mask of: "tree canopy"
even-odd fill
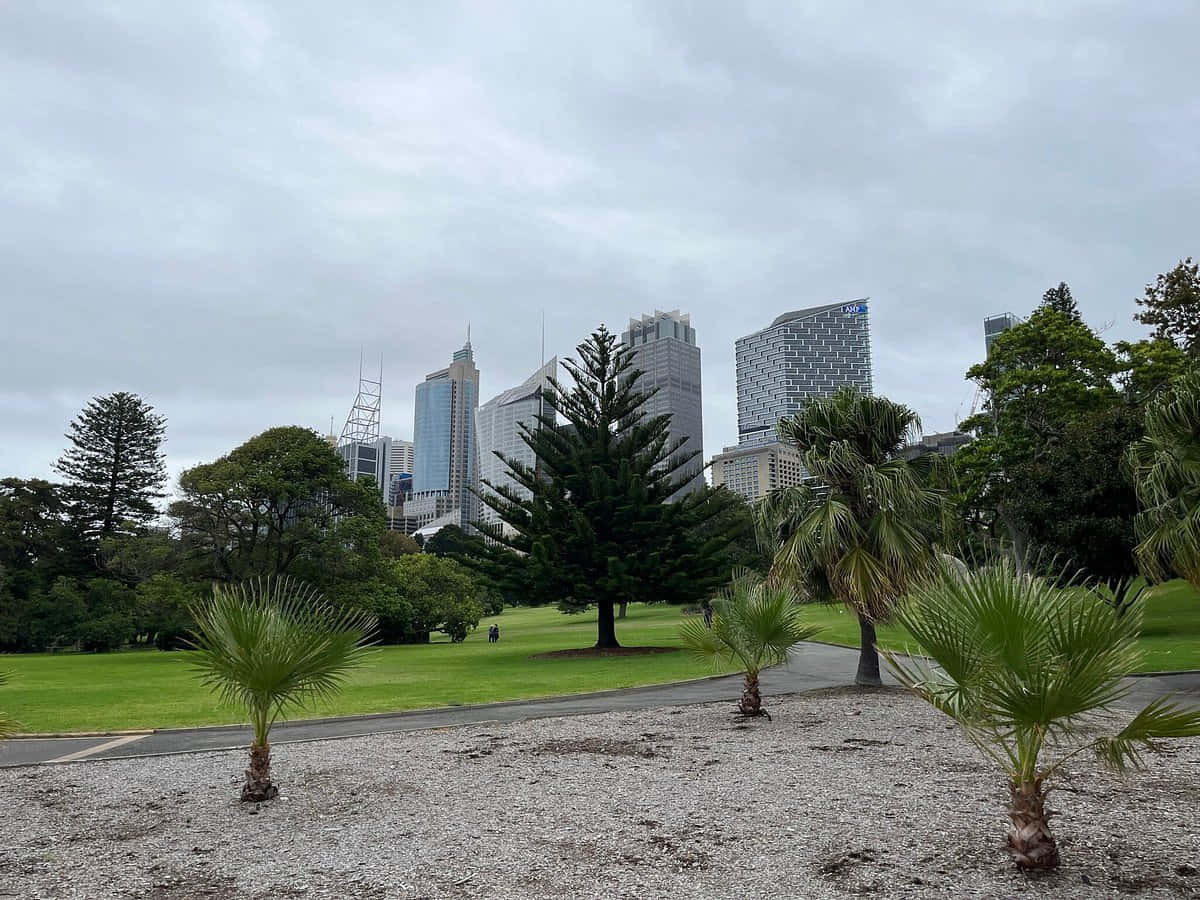
[[[166,422],[142,397],[126,392],[118,392],[107,396],[93,398],[71,424],[67,437],[71,444],[54,467],[67,478],[77,517],[89,537],[103,537],[125,528],[127,523],[143,527],[159,514],[155,502],[164,496],[162,490],[166,477],[165,457],[161,451]]]
[[[574,382],[569,391],[553,379],[544,394],[545,411],[530,425],[521,425],[522,440],[535,452],[535,465],[501,456],[520,489],[485,482],[480,499],[498,514],[504,525],[480,525],[487,539],[468,562],[495,583],[530,604],[557,603],[563,611],[579,612],[594,605],[598,611],[598,648],[618,648],[613,608],[623,602],[696,602],[711,593],[730,576],[725,549],[734,536],[728,531],[704,532],[703,525],[723,515],[737,501],[724,489],[705,488],[668,503],[685,480],[679,473],[698,453],[669,438],[669,415],[647,416],[644,407],[652,393],[639,389],[632,348],[620,346],[615,336],[602,326],[576,349],[580,360],[563,362]]]

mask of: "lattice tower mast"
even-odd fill
[[[359,384],[356,399],[350,410],[339,441],[339,446],[353,443],[370,444],[380,439],[380,427],[382,384],[382,358],[381,356],[378,380],[372,380],[364,375],[362,354],[360,351]]]

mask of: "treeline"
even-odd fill
[[[956,503],[954,542],[979,555],[999,546],[1032,567],[1045,571],[1072,568],[1102,579],[1131,577],[1140,571],[1134,552],[1139,540],[1135,525],[1140,506],[1127,450],[1146,436],[1146,409],[1196,368],[1200,355],[1200,272],[1190,257],[1146,287],[1133,317],[1155,329],[1146,340],[1108,344],[1083,319],[1079,306],[1065,282],[1049,290],[1024,321],[998,336],[986,360],[966,373],[978,385],[979,410],[960,425],[976,439],[953,456],[953,480],[946,487]]]
[[[503,600],[485,581],[448,557],[466,536],[451,528],[431,540],[426,552],[410,537],[388,530],[381,500],[373,487],[348,480],[340,456],[312,431],[297,427],[271,428],[213,462],[183,472],[176,500],[161,511],[165,470],[161,449],[166,421],[136,394],[119,393],[93,400],[71,425],[68,449],[55,465],[65,481],[0,479],[0,651],[38,651],[73,648],[106,652],[131,643],[178,649],[192,629],[191,607],[210,593],[214,583],[236,582],[259,575],[290,574],[312,585],[336,603],[366,608],[380,619],[380,638],[386,642],[426,642],[435,630],[462,641],[483,615],[501,611]]]

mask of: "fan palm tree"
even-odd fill
[[[377,627],[375,618],[366,611],[334,609],[312,588],[287,576],[263,577],[235,585],[216,585],[211,600],[192,608],[196,626],[191,645],[198,651],[194,663],[204,684],[214,689],[224,701],[247,707],[254,734],[241,800],[254,803],[274,798],[279,791],[271,779],[269,735],[275,720],[291,709],[303,707],[307,701],[333,697],[347,672],[361,664]]]
[[[1141,750],[1155,750],[1154,739],[1200,735],[1200,709],[1185,709],[1168,698],[1159,698],[1126,718],[1122,728],[1112,721],[1120,715],[1113,707],[1129,691],[1122,679],[1138,665],[1142,609],[1137,585],[1115,600],[1083,585],[1021,575],[1008,563],[965,575],[948,571],[938,580],[918,586],[897,609],[896,617],[936,665],[888,652],[884,654],[899,680],[958,723],[968,739],[1006,773],[1010,795],[1008,849],[1021,869],[1043,869],[1056,867],[1060,859],[1045,805],[1049,783],[1069,759],[1090,751],[1117,772],[1142,764]]]
[[[1125,458],[1133,473],[1137,495],[1142,509],[1134,522],[1140,542],[1134,550],[1140,567],[1151,579],[1162,580],[1178,575],[1200,588],[1200,374],[1199,370],[1177,380],[1172,386],[1147,404],[1145,414],[1146,436],[1131,445]]]
[[[794,592],[782,584],[766,584],[752,572],[737,572],[731,583],[714,603],[710,625],[705,617],[692,617],[680,627],[680,636],[684,646],[700,656],[716,662],[727,660],[739,664],[744,672],[744,686],[738,710],[743,717],[770,716],[762,707],[759,674],[763,668],[786,662],[789,650],[797,644],[814,636],[821,628],[804,622]]]
[[[0,739],[10,737],[17,732],[18,727],[18,723],[6,714],[0,711]],[[6,684],[11,674],[4,672],[0,672],[0,685]]]
[[[805,596],[828,602],[843,602],[857,617],[862,637],[856,684],[881,684],[875,624],[889,617],[892,606],[914,582],[935,570],[938,556],[935,541],[948,507],[945,493],[929,486],[928,473],[941,459],[932,455],[906,461],[900,453],[921,428],[918,415],[908,407],[846,387],[829,398],[810,398],[800,413],[779,423],[779,436],[799,448],[810,482],[772,493],[759,504],[756,523],[761,544],[775,554],[770,577],[794,583]]]

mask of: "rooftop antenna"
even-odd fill
[[[371,380],[363,376],[364,352],[360,347],[359,380],[358,391],[343,428],[338,446],[354,443],[373,443],[379,439],[380,427],[382,369],[382,355],[379,380]]]
[[[541,331],[540,366],[544,368],[545,362],[545,314],[544,307],[540,310],[541,318]]]

